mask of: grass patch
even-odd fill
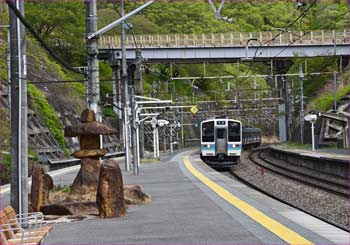
[[[331,93],[326,93],[314,99],[311,103],[315,109],[321,111],[325,111],[329,110],[333,108],[333,94]],[[350,89],[350,86],[348,85],[343,88],[338,90],[337,93],[337,102],[341,102],[340,101],[345,95],[349,93]]]
[[[117,115],[113,109],[114,108],[108,107],[104,107],[103,110],[103,116],[106,117],[113,118],[117,118],[118,115]]]
[[[28,94],[32,100],[33,104],[33,106],[38,113],[42,116],[44,120],[46,125],[50,131],[54,136],[58,143],[61,147],[67,156],[68,154],[68,150],[67,150],[64,138],[62,127],[59,118],[56,113],[54,109],[48,102],[44,94],[36,87],[32,84],[28,84]]]
[[[281,148],[296,149],[306,149],[304,150],[312,149],[312,145],[310,144],[302,144],[294,142],[285,142],[278,145],[283,147]]]

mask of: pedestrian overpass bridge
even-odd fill
[[[193,34],[163,34],[126,36],[126,56],[128,60],[136,60],[136,48],[140,49],[145,63],[191,63],[214,62],[235,62],[239,60],[252,60],[256,61],[276,59],[289,59],[295,57],[314,57],[337,56],[350,56],[350,31],[344,30],[340,31],[334,30],[316,30],[318,31],[292,32],[284,32],[231,33]],[[99,58],[103,60],[111,59],[116,60],[121,59],[121,43],[120,36],[101,36],[99,39]]]

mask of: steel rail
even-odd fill
[[[249,153],[249,160],[255,164],[268,170],[274,173],[281,175],[285,177],[299,182],[305,184],[315,187],[334,194],[344,197],[348,198],[350,196],[349,189],[349,185],[339,183],[309,174],[289,168],[273,162],[261,156],[262,152],[266,150],[266,148],[260,148]],[[259,163],[257,159],[261,159],[265,164]],[[254,154],[257,154],[257,158],[253,158]]]
[[[346,228],[333,222],[326,219],[317,215],[316,215],[305,209],[295,205],[291,203],[268,192],[254,184],[248,181],[241,177],[233,171],[230,171],[228,176],[231,177],[233,176],[234,177],[244,184],[260,192],[265,195],[270,197],[278,201],[287,205],[303,212],[322,221],[338,228],[347,232],[349,232],[350,231]]]

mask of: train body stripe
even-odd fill
[[[238,209],[252,219],[285,241],[290,244],[301,244],[305,245],[314,243],[309,241],[294,231],[268,216],[251,205],[235,196],[230,192],[201,173],[195,168],[194,168],[189,159],[189,156],[184,156],[184,163],[189,172],[207,186],[219,196]]]

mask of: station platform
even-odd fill
[[[53,230],[42,244],[350,244],[349,233],[321,221],[264,195],[225,175],[210,168],[199,159],[198,153],[191,151],[187,151],[176,154],[171,158],[166,158],[157,163],[142,163],[140,175],[136,176],[129,172],[123,172],[124,184],[139,184],[144,192],[150,195],[152,199],[151,203],[139,206],[129,206],[127,218],[93,219],[69,223],[55,224]]]
[[[275,145],[269,147],[271,148],[281,150],[287,152],[298,154],[301,156],[305,156],[309,157],[326,159],[333,160],[346,161],[350,162],[350,149],[339,149],[327,148],[317,149],[314,151],[306,149],[294,149],[292,148]]]

